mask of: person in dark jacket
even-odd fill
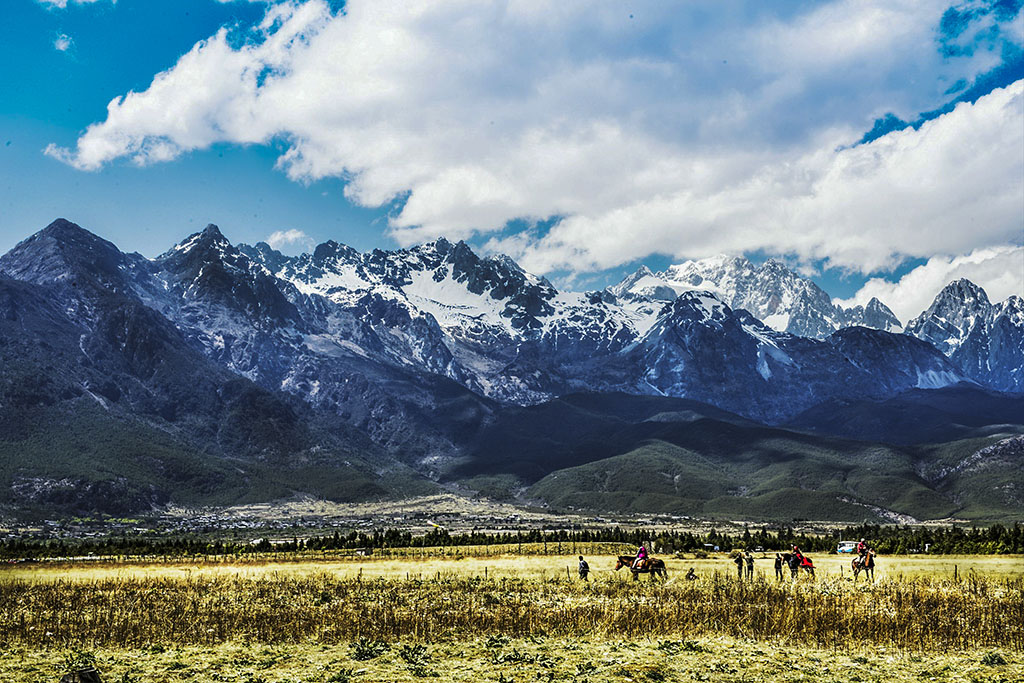
[[[797,580],[800,567],[802,563],[802,555],[795,553],[790,553],[788,563],[791,572],[791,576],[793,581]]]
[[[734,560],[734,562],[737,566],[738,572],[738,578],[742,581],[744,574],[744,557],[742,553],[739,553]]]
[[[784,579],[783,570],[783,559],[781,554],[776,553],[774,563],[774,567],[775,571],[776,579],[780,581]]]
[[[589,565],[585,560],[582,554],[579,558],[579,563],[578,570],[580,579],[584,581],[588,581],[588,575],[590,570]]]
[[[745,554],[745,559],[747,571],[747,576],[748,580],[752,580],[754,572],[754,558],[752,553],[748,549]]]

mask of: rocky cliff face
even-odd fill
[[[670,266],[664,272],[653,273],[645,266],[608,290],[617,296],[669,301],[686,291],[701,290],[710,291],[734,309],[744,309],[773,329],[805,337],[822,338],[843,327],[862,326],[893,332],[901,330],[900,322],[882,302],[874,299],[865,307],[843,308],[833,303],[828,295],[811,281],[800,276],[780,262],[770,259],[757,267],[744,257],[719,256]]]
[[[299,257],[284,256],[264,244],[235,246],[212,225],[153,259],[121,252],[116,246],[67,221],[58,220],[0,257],[0,429],[0,454],[13,463],[0,483],[0,500],[29,505],[56,502],[87,510],[96,496],[115,496],[134,509],[177,499],[221,502],[304,492],[350,500],[418,490],[480,448],[481,436],[502,412],[576,392],[690,399],[773,425],[806,414],[822,425],[827,406],[868,406],[914,390],[925,391],[970,382],[1005,391],[1022,391],[1024,312],[1019,296],[994,304],[970,282],[951,283],[903,335],[878,328],[894,328],[887,308],[875,299],[862,309],[840,309],[822,291],[776,262],[755,266],[740,258],[684,264],[657,275],[645,270],[602,292],[563,292],[504,257],[479,257],[465,244],[442,240],[410,249],[363,253],[331,241]]]
[[[821,341],[772,330],[745,311],[733,311],[710,292],[686,292],[674,300],[628,355],[641,374],[633,391],[693,398],[766,422],[782,421],[818,403],[841,396],[885,397],[916,387],[941,387],[964,381],[965,377],[932,346],[908,337],[860,327],[841,330]]]
[[[115,246],[66,221],[58,221],[0,258],[0,271],[17,280],[42,286],[53,303],[87,329],[85,345],[96,334],[132,352],[133,373],[150,378],[186,362],[168,363],[162,343],[173,337],[175,353],[197,353],[209,367],[246,379],[275,396],[293,397],[316,412],[338,419],[388,452],[425,472],[459,454],[500,404],[528,405],[573,391],[625,392],[693,398],[760,420],[780,422],[824,400],[889,396],[914,387],[942,387],[969,379],[1011,387],[1003,375],[1019,374],[1019,298],[991,308],[983,334],[962,320],[954,326],[964,338],[955,347],[979,359],[983,348],[989,374],[958,356],[946,358],[925,340],[841,323],[854,319],[892,328],[885,306],[874,300],[862,310],[835,308],[825,293],[774,261],[756,267],[743,259],[720,259],[671,267],[666,278],[644,271],[603,292],[562,292],[505,257],[479,257],[465,244],[440,240],[410,249],[363,253],[331,241],[320,245],[310,254],[288,257],[263,244],[234,246],[212,225],[152,260],[119,251]],[[964,297],[934,314],[948,322]],[[807,335],[779,331],[796,326]]]
[[[992,304],[983,289],[966,279],[960,279],[949,284],[938,294],[928,309],[907,324],[907,333],[928,342],[946,354],[963,373],[982,384],[1001,391],[1024,392],[1024,303],[1020,297],[1012,296],[1002,302]]]

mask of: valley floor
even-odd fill
[[[52,562],[0,566],[0,681],[52,683],[77,666],[95,665],[106,683],[376,683],[427,680],[480,683],[754,681],[984,681],[1024,681],[1024,558],[1017,556],[881,557],[875,583],[853,582],[841,567],[848,559],[821,555],[817,580],[776,581],[768,559],[759,559],[753,580],[737,581],[728,557],[668,559],[669,580],[632,582],[626,571],[612,572],[613,556],[582,547],[594,570],[586,584],[575,575],[575,557],[502,554],[466,556],[415,555],[411,548],[406,556],[284,561]],[[687,582],[682,575],[693,565],[699,579]]]

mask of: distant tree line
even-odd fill
[[[84,539],[14,538],[0,541],[0,559],[80,556],[151,556],[238,555],[399,548],[417,548],[543,544],[548,553],[571,552],[576,545],[592,543],[614,543],[637,546],[642,542],[651,545],[656,553],[697,552],[717,548],[721,551],[761,548],[765,551],[779,551],[797,545],[805,552],[833,552],[840,540],[864,539],[881,554],[903,554],[921,552],[936,554],[1007,554],[1024,553],[1024,525],[1016,523],[1011,526],[996,524],[986,528],[885,526],[865,525],[837,529],[827,533],[796,533],[790,528],[748,530],[731,534],[713,530],[705,534],[679,531],[658,531],[615,526],[575,529],[547,530],[539,529],[500,533],[473,532],[452,534],[440,527],[419,535],[399,529],[383,529],[368,533],[355,531],[272,542],[264,538],[254,543],[234,540],[213,540],[190,536],[162,537],[124,535]]]

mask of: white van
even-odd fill
[[[855,553],[858,544],[854,541],[843,541],[838,544],[837,549],[837,553]]]

